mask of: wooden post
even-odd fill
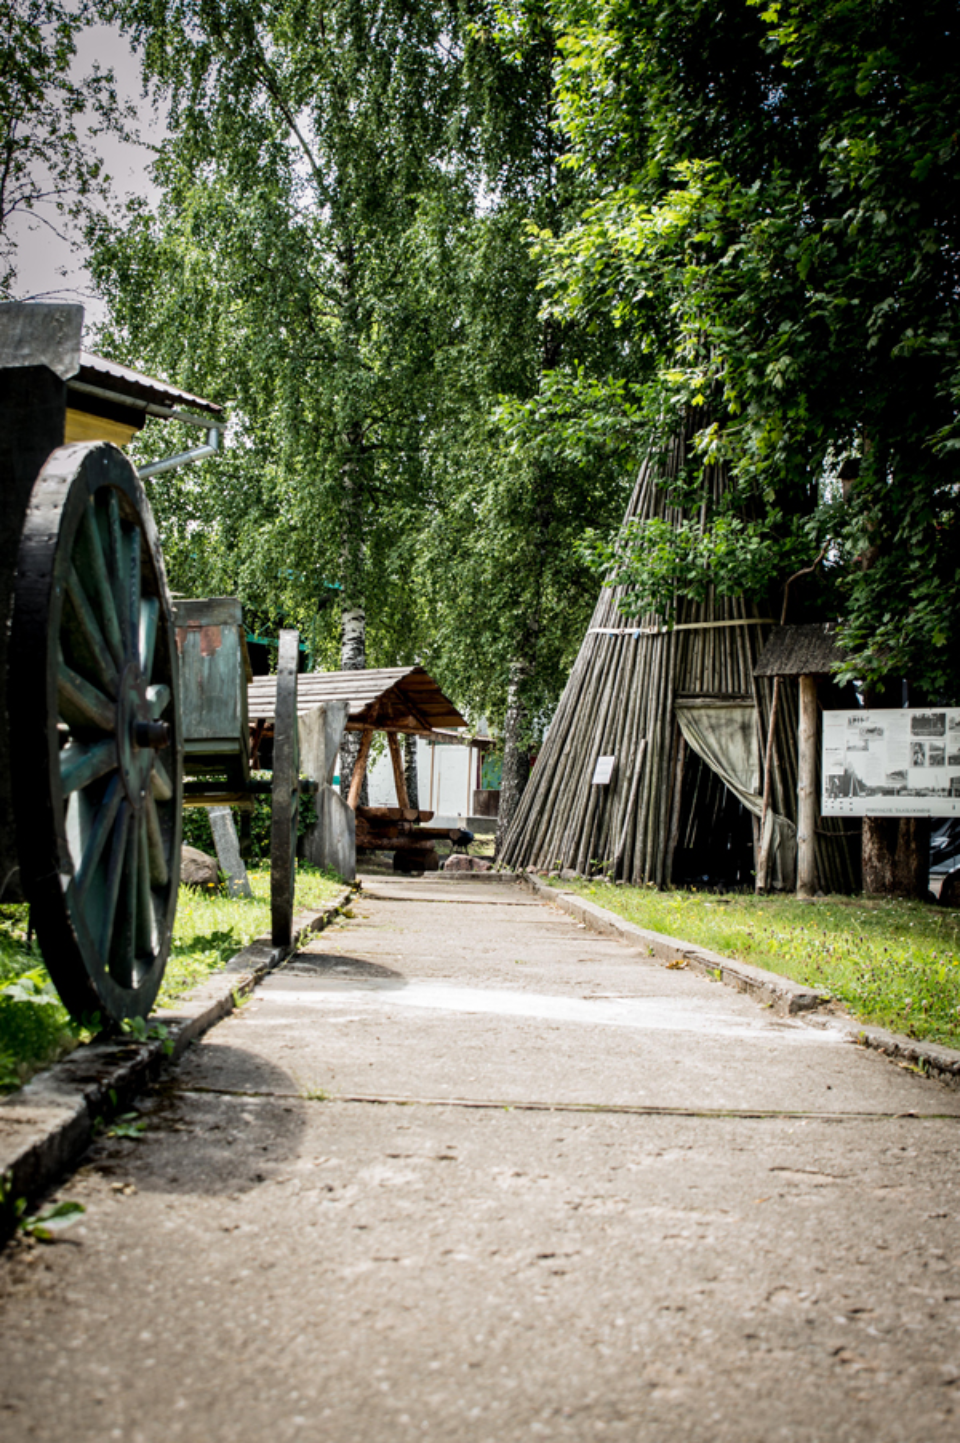
[[[409,809],[410,805],[407,789],[403,757],[401,753],[399,738],[396,732],[390,731],[387,736],[393,770],[397,798],[399,806],[404,809]]]
[[[773,687],[764,766],[764,781],[763,798],[760,819],[760,842],[756,878],[756,890],[758,894],[766,890],[769,858],[769,848],[766,829],[766,820],[771,803],[772,787],[772,772],[775,746],[776,726],[781,678],[776,676],[773,682]]]
[[[816,827],[818,812],[816,789],[818,724],[817,685],[814,676],[800,676],[799,682],[798,770],[797,896],[812,897],[816,889]]]
[[[355,812],[358,804],[365,772],[374,729],[372,725],[368,725],[363,730],[361,741],[350,784],[347,801],[350,808]]]
[[[436,812],[437,808],[434,803],[434,769],[436,749],[435,743],[430,743],[430,778],[429,791],[428,810]]]

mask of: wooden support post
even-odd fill
[[[767,887],[769,856],[769,845],[766,825],[768,812],[771,805],[773,767],[777,717],[781,678],[776,676],[773,682],[773,687],[764,765],[764,781],[763,798],[760,819],[760,844],[756,878],[756,892],[763,893]]]
[[[799,682],[798,770],[797,896],[812,897],[816,889],[816,827],[818,812],[816,789],[818,724],[817,686],[815,676],[801,676]]]
[[[393,770],[397,798],[399,806],[404,809],[409,809],[410,804],[407,790],[403,756],[402,756],[399,738],[396,732],[390,731],[387,736]]]
[[[374,729],[372,725],[368,725],[363,730],[360,745],[351,780],[347,799],[349,807],[355,812],[359,801],[363,781],[365,773]]]

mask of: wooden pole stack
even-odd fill
[[[754,666],[772,627],[755,605],[739,597],[680,602],[672,630],[653,614],[631,621],[620,610],[621,589],[604,588],[533,772],[504,843],[502,862],[511,868],[569,869],[663,887],[670,884],[676,849],[709,844],[710,830],[728,797],[721,780],[685,746],[675,715],[675,700],[702,697],[752,700],[756,708],[759,756],[765,753],[773,697],[771,680],[753,677]],[[783,681],[774,722],[768,781],[771,808],[790,821],[797,822],[797,684]],[[678,436],[662,468],[651,462],[643,467],[625,519],[658,517],[677,524],[682,514],[668,504],[661,483],[680,472],[686,441]],[[824,890],[853,891],[857,872],[841,829],[823,822],[815,830],[817,874]],[[599,756],[618,758],[612,782],[607,786],[591,785]],[[726,486],[719,468],[710,475],[715,500]]]

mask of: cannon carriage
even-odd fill
[[[155,525],[138,470],[114,442],[97,435],[129,436],[146,414],[167,415],[209,428],[206,446],[151,468],[155,470],[215,451],[218,408],[104,362],[105,375],[81,381],[81,306],[0,305],[0,901],[27,900],[48,970],[66,1007],[77,1017],[98,1015],[115,1020],[148,1014],[159,989],[169,952],[177,899],[185,767],[192,787],[200,774],[209,801],[239,799],[263,785],[250,781],[245,675],[236,670],[233,698],[226,693],[229,668],[191,667],[193,622],[186,616],[179,639]],[[282,635],[273,798],[273,945],[290,945],[299,784],[296,715],[296,632]],[[224,661],[239,628],[239,603],[230,599],[233,610],[220,635]],[[173,409],[177,396],[207,410],[202,419]],[[201,688],[214,671],[222,683],[220,691]],[[152,386],[166,403],[150,400]]]

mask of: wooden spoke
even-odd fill
[[[150,882],[153,886],[162,887],[166,886],[169,880],[169,873],[164,848],[158,809],[152,793],[148,792],[144,806],[144,812]]]
[[[139,614],[139,658],[141,671],[147,679],[152,673],[160,610],[159,602],[156,598],[148,597],[140,601]]]
[[[120,890],[117,902],[117,915],[105,948],[111,977],[123,987],[136,986],[136,939],[139,910],[139,829],[133,816],[128,814],[129,819],[124,842]]]
[[[61,713],[67,722],[84,726],[92,725],[104,731],[114,732],[116,728],[116,709],[113,703],[97,689],[65,664],[61,659],[58,676],[58,699]]]
[[[60,773],[61,787],[64,794],[82,789],[108,772],[116,769],[118,762],[116,742],[112,739],[88,745],[72,740],[60,753]]]
[[[151,887],[151,877],[146,815],[141,815],[138,828],[138,874],[136,943],[135,952],[137,956],[152,959],[157,950],[156,941],[156,928]]]
[[[159,719],[170,703],[172,694],[169,687],[163,684],[148,686],[147,691],[147,697],[151,710],[151,714],[154,720]]]
[[[126,868],[128,835],[131,809],[125,800],[121,800],[113,830],[107,868],[105,892],[100,919],[100,952],[106,958],[110,957],[114,929],[114,923],[121,886]]]
[[[121,778],[116,775],[109,784],[85,843],[79,870],[76,877],[77,895],[82,902],[101,859],[106,844],[112,833],[115,820],[124,794]]]
[[[128,537],[127,603],[129,619],[128,648],[131,653],[135,650],[139,641],[141,616],[141,536],[139,530],[133,530]]]
[[[127,603],[128,547],[122,530],[118,497],[115,491],[110,491],[107,513],[108,522],[110,574],[115,607],[121,631],[124,654],[130,653],[130,613]]]
[[[164,802],[169,801],[173,795],[173,785],[167,772],[159,757],[155,755],[151,775],[151,783],[152,795],[157,801]]]
[[[110,583],[100,530],[96,519],[94,503],[92,499],[84,511],[82,533],[104,634],[117,667],[122,666],[124,649],[115,603]]]
[[[83,653],[88,665],[95,673],[100,686],[113,698],[117,693],[118,674],[105,638],[75,567],[71,563],[67,580],[67,592],[79,624],[79,650]]]

